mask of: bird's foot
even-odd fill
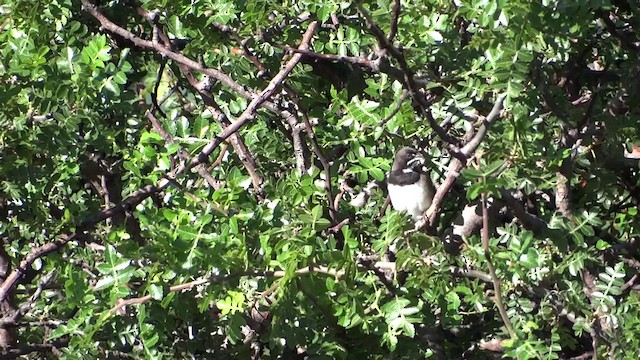
[[[425,215],[423,215],[415,222],[413,232],[415,232],[419,231],[427,226],[429,222],[429,218]]]

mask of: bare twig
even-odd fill
[[[603,21],[609,33],[619,40],[621,45],[627,49],[635,53],[639,51],[639,46],[638,46],[635,38],[633,32],[626,33],[619,30],[614,21],[616,17],[615,13],[611,11],[605,12],[607,11],[599,10],[596,13],[599,18]]]
[[[22,344],[10,349],[5,349],[0,357],[1,360],[15,359],[35,352],[46,353],[50,353],[54,352],[59,348],[68,346],[69,340],[67,337],[62,339],[57,339],[51,342],[39,344],[31,344],[33,343]]]
[[[335,225],[326,229],[325,232],[330,234],[334,234],[339,232],[343,227],[349,224],[351,220],[348,218],[346,218],[344,219]]]
[[[495,297],[495,302],[504,324],[512,340],[513,339],[518,339],[509,318],[506,309],[502,300],[501,283],[496,273],[495,268],[491,259],[491,255],[489,245],[489,218],[486,200],[486,195],[483,191],[482,196],[483,226],[481,235],[484,254],[488,265],[491,278],[494,286]]]
[[[227,152],[227,145],[223,143],[220,147],[220,152],[218,156],[215,161],[211,163],[211,164],[207,170],[210,171],[220,165],[224,159],[224,157]]]
[[[598,357],[596,356],[594,351],[587,351],[580,355],[568,358],[566,359],[569,360],[586,360],[595,356]]]
[[[131,42],[141,48],[151,49],[166,57],[186,66],[190,69],[204,74],[220,82],[246,99],[252,100],[258,95],[253,91],[249,90],[234,80],[222,71],[212,68],[206,68],[200,63],[172,50],[168,47],[158,42],[143,39],[137,36],[133,33],[119,26],[108,19],[104,15],[100,13],[97,6],[90,0],[82,0],[83,9],[96,18],[99,22],[102,28]],[[261,105],[270,111],[284,118],[286,118],[292,115],[282,111],[273,103],[267,100],[263,100]]]
[[[224,33],[229,34],[238,44],[242,50],[242,54],[250,60],[258,69],[260,74],[266,74],[267,70],[256,55],[249,49],[247,45],[247,41],[242,39],[238,34],[236,29],[234,29],[226,25],[222,25],[214,22],[212,26]]]
[[[329,54],[318,53],[311,50],[305,49],[298,49],[285,45],[277,45],[282,49],[289,52],[294,53],[300,54],[314,58],[332,61],[348,63],[361,66],[372,69],[374,69],[377,67],[373,61],[363,57],[348,56]]]
[[[287,112],[287,116],[284,116],[284,118],[290,126],[292,140],[294,151],[294,156],[296,160],[296,167],[301,175],[307,171],[307,156],[308,151],[305,144],[302,140],[301,135],[303,128],[299,126],[295,112]],[[242,47],[242,54],[251,60],[251,62],[259,69],[258,76],[270,73],[269,72],[259,59],[247,46],[247,40],[241,39],[236,30],[226,25],[222,25],[214,23],[213,26],[219,30],[230,35],[235,39],[238,45]],[[293,52],[303,53],[309,50],[292,48],[287,46],[286,48]],[[285,85],[285,89],[289,92],[292,91]]]
[[[312,58],[326,60],[336,62],[343,62],[359,66],[373,72],[386,74],[398,81],[404,83],[405,79],[403,72],[399,69],[390,65],[388,61],[382,61],[382,57],[372,60],[366,57],[347,56],[331,54],[319,53],[309,50],[303,50],[292,48],[285,45],[271,44],[285,50],[294,53],[299,53]],[[425,86],[430,81],[422,79],[415,79],[416,86]]]
[[[312,145],[313,151],[320,162],[322,166],[325,177],[324,182],[327,195],[327,201],[329,212],[329,216],[332,222],[336,223],[336,206],[334,202],[331,177],[331,165],[324,154],[323,150],[318,143],[311,123],[305,111],[301,111],[302,117],[305,127],[307,136]],[[297,101],[297,99],[294,95],[294,101],[300,110],[300,105]]]
[[[580,272],[584,287],[583,289],[585,294],[590,301],[592,301],[592,296],[596,288],[594,275],[588,270],[583,268]],[[593,324],[589,331],[591,337],[592,347],[594,350],[592,360],[598,360],[597,350],[599,339],[599,334],[602,330],[601,322],[597,314],[593,314],[596,315],[596,320]]]
[[[172,144],[174,141],[170,134],[165,131],[162,125],[156,117],[149,111],[147,111],[146,114],[151,123],[153,128],[163,139],[167,144]],[[208,183],[211,188],[216,189],[220,187],[219,181],[214,178],[211,174],[209,170],[207,170],[203,164],[198,164],[195,168],[199,175]],[[178,151],[178,155],[181,159],[186,160],[190,159],[190,156],[187,151],[181,147]]]
[[[479,146],[487,132],[496,119],[498,118],[503,107],[504,100],[506,99],[506,93],[498,96],[490,113],[487,115],[482,124],[471,140],[460,150],[465,155],[466,159],[470,158]]]
[[[449,270],[452,275],[456,277],[475,279],[479,280],[485,283],[492,283],[491,275],[479,270],[450,266]],[[390,271],[395,272],[397,267],[396,262],[386,261],[378,261],[378,254],[367,256],[362,256],[356,259],[356,263],[361,264],[368,262],[373,263],[373,267]],[[421,265],[430,262],[428,258],[417,259],[417,263]]]
[[[99,21],[102,28],[131,42],[138,47],[142,48],[153,49],[161,55],[177,62],[185,65],[192,69],[203,73],[220,81],[235,91],[246,94],[248,92],[242,86],[234,81],[230,76],[219,70],[211,68],[206,68],[201,64],[179,53],[173,51],[159,43],[152,40],[146,40],[139,37],[127,30],[117,25],[104,16],[93,2],[89,0],[82,0],[83,9]]]
[[[503,345],[502,344],[504,340],[500,339],[491,339],[493,340],[486,341],[482,341],[478,343],[478,348],[483,350],[497,352],[504,352],[505,350]]]
[[[387,122],[395,116],[400,110],[404,101],[405,101],[409,94],[408,90],[404,89],[401,94],[401,95],[397,100],[396,106],[390,114],[388,115],[377,124],[377,127],[381,127],[385,126]]]
[[[501,198],[512,211],[515,216],[525,228],[532,231],[536,235],[540,235],[545,232],[549,231],[547,223],[542,219],[534,215],[527,212],[523,204],[514,196],[512,191],[506,190],[500,190]]]
[[[205,161],[211,152],[220,145],[220,143],[232,134],[236,133],[240,128],[253,119],[254,113],[262,103],[264,103],[282,84],[285,79],[298,62],[300,61],[301,55],[297,54],[292,56],[283,69],[272,79],[268,85],[259,95],[254,98],[237,120],[230,125],[225,130],[206,145],[198,156],[192,159],[190,167],[194,166]],[[307,48],[313,34],[317,26],[317,22],[312,22],[309,26],[302,40],[300,48]]]
[[[294,155],[296,162],[296,168],[299,174],[303,174],[307,172],[307,160],[305,156],[306,145],[301,136],[303,129],[299,124],[295,116],[291,116],[286,119],[288,123],[291,132]]]
[[[216,275],[169,287],[168,292],[178,292],[188,290],[201,285],[205,285],[213,283],[218,283],[246,276],[253,277],[258,277],[281,278],[286,276],[286,271],[282,270],[277,271],[257,270],[247,270],[228,274]],[[342,270],[331,269],[323,266],[308,266],[295,271],[296,275],[320,274],[340,279],[346,273]],[[148,295],[137,298],[123,299],[118,300],[116,304],[108,311],[115,313],[127,306],[145,303],[153,299],[151,295]]]
[[[157,112],[164,118],[168,117],[162,110],[158,101],[158,93],[166,65],[166,59],[163,58],[160,63],[153,91],[151,94],[152,103]],[[154,26],[154,29],[157,29],[157,26]]]
[[[158,103],[158,105],[163,105],[176,91],[179,87],[179,83],[175,83],[170,90],[166,92],[163,97]]]
[[[230,136],[228,141],[231,143],[235,151],[251,178],[255,191],[259,198],[263,197],[262,190],[263,178],[257,170],[255,159],[239,134],[235,133]],[[187,66],[179,63],[178,68],[190,84],[201,96],[207,108],[218,120],[223,129],[230,124],[225,114],[220,110],[212,96],[208,92],[207,85],[198,81]],[[158,25],[156,21],[151,21],[154,28],[154,32],[162,41],[166,48],[171,50],[175,50],[172,41]],[[208,171],[204,171],[204,167],[200,165],[195,168],[201,176],[211,185],[213,179]],[[149,16],[149,13],[138,5],[135,10],[146,19],[155,19],[155,17]],[[182,156],[186,152],[179,153]]]
[[[621,84],[613,98],[608,103],[605,108],[605,113],[614,116],[622,115],[629,110],[632,105],[632,99],[635,99],[640,91],[640,58],[638,58],[630,69],[625,77],[625,82]]]
[[[85,220],[78,226],[76,232],[69,234],[48,242],[31,250],[5,280],[0,287],[0,301],[2,301],[8,296],[9,292],[19,281],[22,276],[27,273],[30,266],[36,260],[60,249],[68,243],[75,240],[82,241],[86,238],[89,229],[101,222],[125,211],[140,203],[147,198],[168,186],[170,182],[166,176],[160,180],[161,186],[157,187],[152,185],[148,185],[136,191],[120,203],[108,209],[103,210]],[[175,174],[167,174],[170,176]]]
[[[258,270],[249,270],[226,274],[214,275],[207,278],[203,278],[181,284],[170,286],[168,292],[179,292],[189,290],[197,286],[220,283],[243,277],[254,277],[281,278],[286,276],[286,271],[280,270],[276,271]],[[319,274],[339,279],[346,274],[344,270],[339,270],[330,268],[323,266],[312,265],[295,270],[295,275],[302,276],[302,275]],[[477,270],[462,269],[451,265],[450,270],[454,276],[463,277],[480,280],[484,282],[491,282],[490,275]],[[126,299],[121,299],[109,310],[111,313],[122,312],[123,308],[129,305],[136,305],[148,302],[154,299],[149,294],[141,297]],[[395,272],[396,266],[395,262],[381,261],[376,261],[367,265],[366,268],[375,272],[380,277],[379,270],[388,270]],[[277,289],[278,284],[275,284],[260,296],[262,298]],[[390,290],[393,294],[395,290],[391,284],[384,284],[387,286],[391,286]],[[358,262],[362,265],[371,260],[363,260]]]
[[[401,6],[401,1],[399,0],[395,0],[394,5],[392,11],[391,26],[389,34],[387,40],[390,43],[392,43],[398,29],[398,22],[400,14]]]
[[[364,207],[372,193],[373,189],[378,187],[377,181],[370,181],[367,185],[363,187],[359,193],[350,201],[350,205],[359,208]],[[385,213],[381,210],[381,214]]]
[[[626,283],[621,286],[620,290],[623,294],[624,293],[629,290],[640,281],[640,274],[634,274]]]
[[[462,277],[473,279],[477,279],[486,283],[492,283],[492,279],[491,275],[481,271],[477,270],[456,267],[454,266],[450,266],[449,269],[453,276]]]

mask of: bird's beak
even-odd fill
[[[426,161],[424,157],[421,155],[417,155],[406,164],[410,167],[414,167],[418,165],[424,165]]]

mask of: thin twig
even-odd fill
[[[404,83],[410,91],[412,97],[420,107],[422,112],[430,126],[446,144],[454,146],[459,142],[446,132],[434,119],[427,110],[430,106],[416,83],[413,73],[400,50],[396,47],[392,45],[383,32],[373,21],[371,15],[359,2],[357,5],[359,11],[364,18],[368,29],[376,38],[380,46],[388,52],[398,63],[404,75]],[[453,151],[451,156],[458,157],[458,151]]]
[[[205,161],[211,152],[220,145],[220,143],[232,134],[236,133],[239,129],[247,123],[253,120],[254,114],[258,107],[274,94],[276,90],[280,87],[285,79],[301,59],[301,55],[297,54],[292,56],[283,69],[272,79],[268,85],[259,95],[254,98],[237,120],[230,125],[225,130],[206,145],[198,156],[193,158],[189,167],[192,167]],[[313,21],[309,26],[300,44],[300,48],[307,48],[313,34],[317,26],[317,22]]]
[[[317,141],[313,127],[305,111],[301,111],[299,102],[296,95],[292,93],[292,98],[301,113],[301,116],[305,126],[307,136],[312,145],[313,150],[316,156],[322,165],[325,177],[324,182],[327,195],[327,201],[329,212],[329,216],[332,222],[336,223],[336,207],[334,201],[331,178],[331,165],[327,159]]]
[[[140,38],[133,33],[119,26],[108,19],[99,11],[97,6],[90,0],[82,0],[83,9],[99,21],[102,28],[131,42],[138,47],[154,50],[161,55],[186,66],[190,69],[204,74],[218,81],[226,86],[246,99],[252,100],[259,95],[244,86],[235,81],[227,74],[215,68],[206,68],[200,63],[187,57],[180,53],[173,51],[168,47],[156,42]],[[282,111],[272,102],[268,100],[263,100],[262,105],[268,110],[284,118],[292,115]]]
[[[300,174],[305,173],[307,169],[306,165],[307,163],[305,154],[308,153],[301,137],[302,128],[298,126],[298,122],[294,112],[288,112],[289,116],[282,116],[286,120],[290,127],[292,140],[294,149],[294,156],[296,160],[296,167]],[[247,41],[240,38],[237,32],[237,30],[225,25],[214,23],[213,26],[224,33],[231,35],[242,48],[242,52],[257,68],[259,70],[258,77],[265,74],[269,74],[268,70],[259,59],[247,46]],[[309,50],[292,48],[287,46],[291,51],[302,53]],[[286,84],[282,86],[289,92],[290,92]],[[255,161],[251,162],[255,165]]]
[[[375,66],[373,61],[363,57],[347,56],[321,53],[317,53],[311,50],[305,49],[298,49],[285,45],[276,45],[280,48],[284,50],[289,52],[294,53],[305,55],[313,58],[332,61],[348,63],[365,67],[373,69]]]
[[[146,114],[147,117],[150,121],[155,132],[156,132],[162,137],[166,144],[170,144],[175,143],[171,135],[165,131],[162,125],[157,118],[153,115],[151,111],[147,111]],[[198,164],[195,168],[199,175],[214,189],[219,188],[219,181],[214,178],[211,174],[209,170],[207,170],[203,164]],[[190,156],[187,151],[180,147],[178,151],[178,155],[181,159],[186,160],[190,159]]]
[[[252,183],[257,196],[261,199],[263,198],[262,190],[263,178],[257,170],[255,159],[239,134],[235,133],[230,136],[228,141],[230,142],[243,165],[251,177]],[[190,84],[201,96],[207,108],[218,120],[223,129],[229,125],[229,121],[224,113],[222,112],[213,98],[208,92],[207,86],[196,79],[186,65],[178,63],[178,67],[180,71]],[[155,20],[151,20],[153,27],[154,25],[155,32],[167,49],[175,50],[172,41],[160,27]],[[196,168],[200,175],[211,185],[212,178],[209,171],[204,171],[202,166],[197,166]],[[149,12],[137,5],[136,11],[146,19],[156,19],[152,16],[149,16]]]
[[[242,39],[238,34],[236,29],[230,27],[226,25],[222,25],[215,22],[211,25],[223,33],[228,34],[235,39],[238,44],[242,49],[242,54],[250,60],[258,69],[260,74],[267,74],[268,71],[255,54],[251,51],[247,45],[247,41]]]
[[[611,17],[615,17],[615,13],[611,11],[605,12],[607,11],[599,10],[595,13],[604,23],[606,27],[608,32],[613,36],[619,40],[621,45],[634,53],[638,52],[639,48],[635,39],[632,32],[625,33],[620,31]]]
[[[36,344],[30,343],[26,343],[20,344],[15,347],[5,349],[0,357],[0,359],[5,360],[20,358],[24,358],[24,356],[35,352],[46,353],[53,353],[56,349],[68,346],[69,338],[65,337],[66,338],[57,339],[51,342],[45,343]]]
[[[497,275],[491,257],[489,246],[489,218],[486,200],[486,193],[483,192],[481,196],[482,202],[483,226],[481,234],[484,254],[489,268],[489,272],[494,286],[495,298],[495,302],[504,324],[512,340],[513,339],[518,339],[509,318],[502,299],[501,286],[500,280]]]
[[[498,96],[491,111],[486,117],[477,131],[473,137],[461,150],[461,151],[468,160],[471,157],[480,144],[484,138],[487,132],[496,119],[498,118],[503,107],[504,100],[506,99],[507,94],[503,94]]]
[[[399,69],[389,64],[389,61],[382,61],[382,58],[376,58],[372,60],[367,57],[346,56],[333,54],[318,53],[311,50],[302,50],[289,47],[289,46],[277,44],[272,44],[272,45],[293,53],[299,53],[312,58],[326,60],[336,62],[342,62],[356,65],[369,70],[375,73],[383,73],[404,84],[405,80],[404,73]],[[424,86],[428,84],[429,80],[415,79],[416,86]]]
[[[152,103],[157,112],[164,118],[167,117],[160,107],[160,105],[158,102],[158,93],[165,67],[166,67],[166,62],[167,60],[163,58],[160,63],[153,91],[151,94]],[[158,28],[154,26],[154,30]]]
[[[409,95],[409,91],[407,89],[403,89],[401,96],[397,99],[396,106],[389,115],[388,115],[382,120],[377,124],[377,127],[381,127],[385,126],[387,122],[395,116],[400,110],[402,106],[402,105],[408,96]]]
[[[390,43],[392,43],[398,29],[398,23],[401,7],[401,1],[399,0],[395,0],[394,5],[392,10],[391,27],[387,40]]]
[[[169,287],[168,292],[178,292],[188,290],[197,286],[223,282],[238,278],[247,276],[252,277],[258,277],[281,278],[286,276],[287,272],[283,270],[274,271],[262,270],[250,270],[239,272],[212,276],[207,278],[203,278]],[[300,275],[319,274],[329,276],[338,279],[345,275],[345,271],[333,269],[322,266],[309,266],[295,270],[295,275]],[[109,310],[112,313],[116,313],[121,309],[129,305],[141,304],[149,301],[153,299],[151,295],[148,295],[140,297],[127,299],[121,299],[117,301],[116,305]]]

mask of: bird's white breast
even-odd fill
[[[392,205],[397,211],[404,211],[411,215],[416,221],[422,216],[423,212],[427,210],[431,203],[433,195],[428,193],[425,179],[421,179],[421,181],[414,184],[401,186],[392,184],[388,184],[388,190]]]

